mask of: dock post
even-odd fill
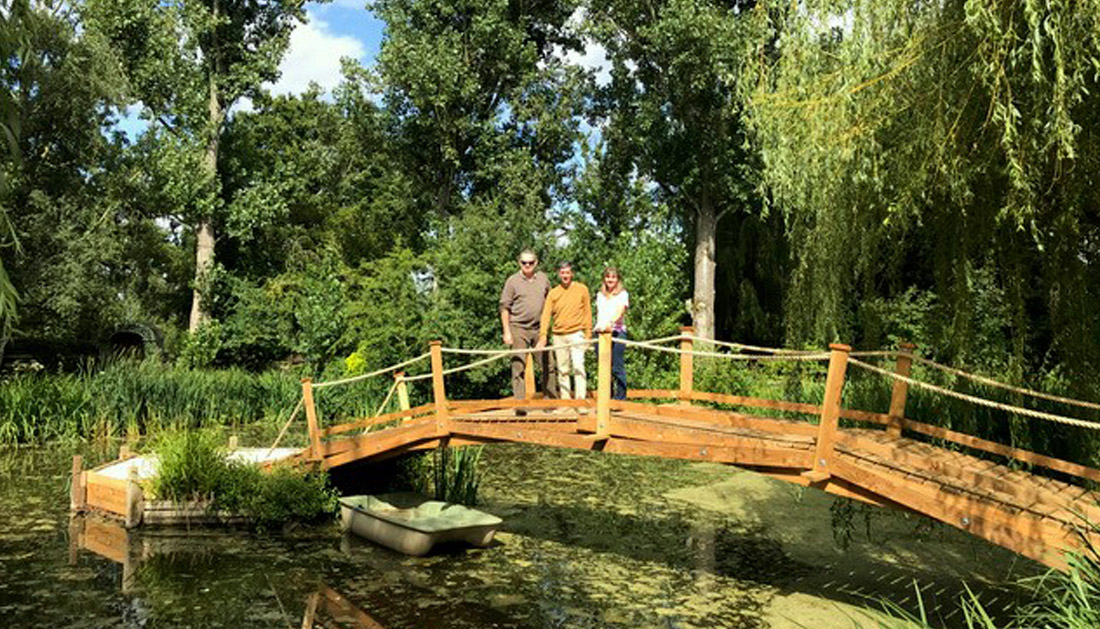
[[[826,480],[832,475],[828,465],[832,460],[841,407],[842,392],[845,382],[846,369],[851,348],[844,344],[831,344],[829,364],[822,407],[822,411],[816,443],[813,469],[802,474],[812,483]]]
[[[443,371],[442,340],[432,340],[430,344],[430,357],[432,372],[433,394],[437,426],[437,430],[441,437],[447,435],[446,422],[449,416],[446,397]]]
[[[610,415],[610,406],[612,383],[612,334],[609,330],[599,331],[598,344],[598,379],[597,392],[596,435],[605,436],[609,435]]]
[[[142,521],[144,506],[144,499],[143,492],[140,486],[139,481],[138,473],[136,465],[131,465],[127,479],[126,492],[126,510],[124,522],[124,526],[128,529],[136,527]]]
[[[82,455],[73,455],[72,466],[71,495],[70,509],[75,512],[80,512],[84,510],[86,505],[86,477],[83,470],[83,464]]]
[[[692,337],[694,330],[693,326],[685,326],[681,328],[680,351],[680,374],[679,399],[681,404],[690,405],[693,391],[693,341]]]
[[[894,379],[889,414],[889,422],[886,430],[891,437],[900,438],[904,427],[908,387],[908,383]],[[912,361],[912,353],[916,346],[909,342],[900,342],[899,351],[896,364],[895,371],[898,375],[909,377]]]
[[[320,460],[324,457],[321,448],[320,433],[313,393],[312,379],[307,377],[301,379],[303,398],[303,404],[306,414],[310,445],[309,459],[315,461]]]
[[[535,382],[533,354],[529,353],[525,355],[524,385],[525,387],[525,399],[530,400],[535,398],[536,391]]]
[[[411,409],[407,384],[405,380],[405,372],[399,371],[394,373],[394,378],[396,382],[398,401],[400,410],[405,411]]]

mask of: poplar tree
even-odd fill
[[[201,154],[202,193],[193,202],[191,225],[195,240],[195,270],[189,328],[192,333],[208,319],[208,310],[204,301],[204,287],[215,260],[215,227],[222,211],[218,171],[219,147],[228,112],[244,97],[254,96],[265,82],[274,81],[293,28],[305,20],[304,0],[88,0],[85,12],[89,35],[103,39],[115,52],[129,82],[129,93],[149,121],[162,127],[178,141]]]

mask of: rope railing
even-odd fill
[[[694,356],[720,358],[734,360],[757,361],[827,361],[830,355],[826,353],[819,353],[760,355],[736,354],[698,350],[687,350],[662,346],[643,341],[636,341],[620,338],[613,338],[611,342],[629,346],[675,354],[689,354]]]
[[[1001,403],[962,393],[911,378],[864,362],[855,358],[849,358],[849,363],[864,369],[938,394],[968,402],[973,404],[1023,416],[1044,420],[1087,429],[1100,430],[1100,423],[1088,421],[1056,414]]]
[[[796,350],[780,348],[774,348],[744,344],[740,343],[714,340],[691,335],[682,335],[678,338],[690,339],[694,342],[704,343],[727,348],[734,349],[740,351],[754,351],[768,354],[783,355],[808,355],[821,353],[810,350]],[[648,341],[653,344],[656,341]]]
[[[394,372],[428,358],[431,354],[425,353],[416,357],[395,365],[380,369],[369,373],[337,380],[315,383],[311,386],[315,389],[345,384],[371,378],[388,373]]]
[[[1011,385],[979,375],[966,372],[925,358],[914,356],[914,360],[922,364],[953,375],[973,380],[977,382],[1019,394],[1094,410],[1100,410],[1100,404],[1055,395]]]
[[[548,344],[542,348],[535,347],[520,349],[505,349],[499,350],[456,348],[441,347],[441,352],[445,354],[470,355],[480,355],[498,357],[531,354],[551,351],[555,349],[563,349],[575,347],[583,345],[593,345],[597,342],[593,339],[565,345],[552,346]]]
[[[300,397],[296,405],[287,420],[282,427],[276,438],[270,447],[268,452],[265,458],[269,458],[276,448],[285,434],[287,430],[302,409],[304,404],[304,398]]]

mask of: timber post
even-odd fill
[[[820,422],[816,442],[813,469],[802,474],[812,483],[820,482],[826,480],[831,476],[830,463],[833,457],[841,407],[841,401],[849,355],[851,347],[844,344],[830,344],[830,356]]]
[[[595,433],[600,436],[605,436],[609,435],[610,415],[610,406],[612,383],[612,334],[610,330],[599,331],[598,342],[598,370],[596,422]]]
[[[680,402],[686,404],[690,404],[693,387],[693,341],[694,327],[690,326],[681,327],[680,350],[680,375],[679,398]]]
[[[72,511],[79,512],[84,511],[86,504],[86,497],[87,493],[86,478],[83,468],[83,456],[78,454],[73,456],[72,467],[71,496],[71,500],[70,507]]]
[[[320,460],[323,456],[320,439],[320,433],[313,393],[313,388],[312,379],[307,377],[301,380],[302,385],[303,403],[305,409],[310,443],[309,460]]]
[[[530,400],[535,398],[535,384],[534,367],[533,354],[527,353],[525,356],[524,383],[525,389],[525,399]]]
[[[446,397],[443,371],[442,340],[432,340],[430,344],[430,358],[432,373],[433,395],[438,432],[444,433],[445,423],[449,416]]]
[[[397,389],[398,401],[400,410],[405,411],[409,410],[411,408],[410,404],[407,384],[405,380],[405,372],[399,371],[394,374]]]
[[[905,420],[905,411],[908,389],[908,383],[899,379],[895,379],[893,384],[887,429],[887,433],[892,437],[901,438]],[[895,371],[899,375],[909,377],[912,361],[912,353],[916,346],[909,342],[900,342]]]
[[[128,529],[136,527],[142,521],[144,506],[144,499],[143,492],[139,483],[138,469],[136,465],[130,465],[126,487],[126,501],[124,521],[124,527]]]

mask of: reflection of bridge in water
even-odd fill
[[[1083,517],[1100,523],[1097,495],[1075,482],[1100,481],[1100,470],[905,418],[908,389],[912,386],[1010,413],[1088,429],[1100,428],[1100,424],[1003,404],[937,387],[909,376],[914,361],[961,376],[966,374],[913,355],[911,345],[894,352],[854,352],[846,345],[833,345],[824,353],[769,349],[695,339],[687,327],[682,335],[648,342],[615,341],[606,333],[599,336],[598,385],[594,400],[449,400],[446,394],[446,376],[515,356],[517,352],[446,348],[434,341],[427,354],[377,372],[331,382],[303,381],[303,395],[287,426],[305,409],[310,444],[296,458],[329,468],[447,445],[519,442],[615,453],[734,464],[772,477],[880,506],[904,509],[926,515],[1051,566],[1065,567],[1064,551],[1078,548],[1093,535],[1078,530]],[[827,378],[820,405],[698,391],[694,387],[694,357],[735,360],[828,362]],[[612,400],[610,394],[612,342],[680,355],[679,389],[628,391],[628,400]],[[351,383],[391,373],[395,379],[383,408],[395,394],[401,410],[331,426],[320,426],[314,395],[319,389]],[[842,395],[849,364],[893,380],[890,408],[886,412],[843,408]],[[432,403],[410,408],[408,383],[431,380]],[[971,375],[988,386],[1000,386],[1020,394],[1096,409],[1097,405],[1015,388]],[[447,354],[485,356],[467,364],[445,370],[442,358]],[[817,423],[745,412],[745,408],[805,416]],[[409,377],[401,370],[430,359],[431,372]],[[699,342],[757,353],[736,353],[696,350]],[[1012,468],[1020,463],[1054,472],[1063,480]],[[894,358],[892,371],[863,362],[861,358]],[[530,354],[537,350],[527,350],[528,391],[534,391]],[[694,403],[735,407],[729,410]]]

